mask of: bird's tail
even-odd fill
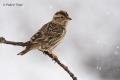
[[[31,50],[30,47],[26,47],[24,50],[17,54],[18,55],[23,55],[30,51]]]

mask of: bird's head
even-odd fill
[[[67,12],[62,10],[61,10],[57,12],[56,12],[53,17],[53,20],[51,20],[55,23],[62,25],[66,25],[70,19],[71,20],[72,20],[69,16]]]

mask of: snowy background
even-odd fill
[[[70,69],[78,78],[78,80],[120,80],[120,40],[119,36],[120,32],[120,0],[0,0],[0,36],[4,36],[6,39],[14,41],[25,41],[29,40],[32,35],[40,28],[42,27],[42,25],[51,20],[52,17],[55,12],[61,10],[65,10],[68,12],[72,19],[69,24],[67,28],[67,34],[65,38],[61,44],[55,48],[56,53],[59,57],[61,61],[68,65]],[[38,51],[32,51],[25,55],[23,57],[15,55],[25,48],[21,47],[17,47],[9,45],[2,45],[4,44],[0,45],[0,80],[71,80],[71,79],[67,73],[60,67],[49,58]],[[15,3],[22,4],[22,6],[4,6],[5,3]]]

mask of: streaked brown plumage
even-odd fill
[[[24,49],[26,50],[24,50],[17,55],[23,55],[29,51],[35,49],[39,49],[41,51],[47,51],[51,53],[52,55],[52,50],[60,43],[61,39],[63,39],[65,35],[66,31],[66,27],[69,20],[71,20],[71,19],[67,13],[66,11],[61,11],[63,10],[56,12],[53,17],[52,21],[51,21],[44,25],[43,26],[39,31],[38,29],[38,32],[31,37],[30,41],[27,41],[31,44]]]

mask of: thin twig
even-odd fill
[[[5,38],[1,37],[0,38],[0,43],[9,44],[19,46],[25,47],[23,46],[27,46],[29,45],[23,42],[19,42],[7,41]]]
[[[77,80],[77,76],[76,78],[75,75],[70,71],[68,67],[61,62],[58,58],[54,58],[54,55],[53,55],[46,51],[42,52],[47,55],[52,59],[60,66],[68,73],[73,80]],[[25,46],[29,46],[29,42],[21,42],[7,41],[5,38],[1,37],[0,38],[0,43],[8,44],[13,45],[25,47]]]
[[[58,58],[54,58],[54,56],[48,52],[46,51],[42,52],[47,55],[52,59],[60,66],[70,75],[70,78],[71,76],[73,80],[77,80],[77,79],[73,73],[68,69],[68,67],[61,62],[60,61]]]

